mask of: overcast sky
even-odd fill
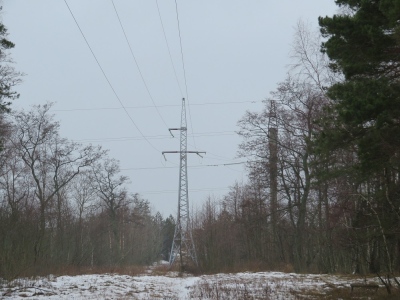
[[[193,154],[188,157],[189,202],[191,206],[200,207],[207,197],[221,198],[236,181],[246,181],[246,172],[243,165],[222,165],[246,161],[236,155],[241,138],[234,133],[238,130],[237,122],[247,110],[260,111],[262,103],[276,87],[277,83],[284,80],[289,61],[289,53],[296,23],[301,19],[310,23],[317,30],[317,16],[333,15],[337,9],[333,0],[202,0],[177,0],[182,47],[181,51],[175,0],[157,0],[141,0],[68,0],[69,9],[64,0],[3,0],[2,20],[10,32],[9,39],[16,44],[12,54],[17,70],[26,73],[23,83],[17,88],[21,96],[13,105],[13,109],[28,108],[32,105],[55,101],[52,112],[61,124],[61,136],[83,143],[99,144],[110,151],[110,156],[120,161],[122,173],[131,178],[130,191],[137,192],[150,201],[154,211],[160,211],[165,217],[171,214],[176,215],[178,196],[178,155],[168,155],[165,162],[161,152],[179,150],[179,136],[171,138],[167,128],[180,126],[181,100],[185,96],[190,106],[188,113],[188,150],[207,151],[203,160]],[[130,46],[127,42],[119,21],[120,19]],[[182,52],[186,76],[186,85],[182,60]]]

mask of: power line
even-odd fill
[[[245,161],[243,162],[237,162],[231,163],[217,164],[197,165],[188,166],[188,168],[193,169],[198,168],[215,167],[219,167],[221,166],[226,167],[234,165],[240,165],[248,163],[252,163],[261,162],[263,161]],[[149,170],[168,169],[174,169],[179,168],[178,164],[177,166],[169,167],[149,167],[129,168],[125,168],[121,169],[121,171],[134,170]]]
[[[64,0],[65,3],[79,30],[87,45],[102,73],[109,85],[115,96],[131,122],[137,130],[152,148],[158,152],[160,152],[144,135],[132,118],[129,114],[126,108],[119,97],[111,83],[102,67],[97,58],[89,43],[84,34],[72,11],[67,2],[67,0]]]
[[[151,94],[147,84],[142,73],[136,58],[134,54],[130,43],[127,36],[123,25],[113,0],[112,1],[113,7],[124,35],[127,43],[130,50],[131,55],[135,63],[141,77],[143,83],[152,102],[154,107],[156,110],[159,116],[167,128],[168,128],[168,126],[165,121],[157,107]]]
[[[197,106],[218,105],[229,105],[234,104],[255,103],[260,103],[264,101],[262,100],[253,101],[249,100],[250,101],[239,101],[217,102],[212,102],[196,103],[192,103],[191,106]],[[82,108],[60,109],[52,109],[52,111],[57,112],[82,111],[86,111],[107,110],[119,110],[124,108],[118,107],[104,107],[102,108]],[[146,106],[125,106],[126,109],[139,109],[154,108],[154,106],[148,106],[144,105]],[[155,106],[158,108],[172,107],[176,107],[181,106],[178,104],[164,104],[166,105],[161,105]]]
[[[150,139],[148,140],[155,139],[171,139],[171,136],[167,135],[157,135],[153,136],[137,136],[125,137],[105,138],[101,138],[83,139],[79,139],[73,140],[76,142],[113,142],[124,141],[139,140]],[[209,132],[197,133],[193,135],[197,137],[214,136],[220,136],[233,135],[237,134],[233,131],[221,131],[219,132]]]
[[[187,80],[186,75],[186,71],[184,59],[182,42],[180,26],[179,16],[177,0],[175,0],[176,15],[177,19],[178,30],[180,45],[181,55],[183,71],[185,86],[186,92],[186,96],[187,100],[189,98],[188,91]]]
[[[189,118],[191,127],[192,135],[194,131],[193,128],[193,124],[191,115],[190,102],[188,90],[187,81],[186,71],[184,58],[183,51],[182,41],[180,25],[178,7],[177,0],[175,0],[175,4],[177,20],[179,37],[181,53],[181,55],[183,70],[184,79],[186,91],[186,96],[188,103]],[[194,138],[193,137],[193,142],[196,148],[196,143]]]
[[[231,188],[225,187],[217,187],[213,188],[205,188],[193,189],[189,189],[189,192],[207,192],[219,191],[228,190]],[[177,193],[177,191],[175,190],[161,190],[159,191],[147,191],[137,192],[140,194],[160,194],[173,193]]]
[[[156,0],[156,4],[160,21],[162,28],[164,37],[168,51],[170,59],[170,60],[174,73],[177,84],[182,97],[182,98],[184,97],[179,81],[176,70],[175,65],[174,65],[170,49],[166,34],[164,26],[162,19],[161,14],[158,3],[158,0]]]

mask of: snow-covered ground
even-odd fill
[[[269,272],[224,274],[178,277],[176,273],[171,273],[161,276],[155,276],[151,273],[140,276],[134,276],[111,274],[101,274],[70,276],[51,276],[32,279],[19,279],[12,282],[3,282],[0,286],[0,299],[129,299],[277,299],[299,299],[299,296],[311,290],[315,293],[322,294],[331,289],[341,287],[350,289],[349,284],[358,280],[347,278],[343,276],[298,274],[291,273]],[[375,279],[371,281],[378,283]]]

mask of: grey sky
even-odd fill
[[[143,82],[122,31],[111,0],[71,0],[67,1],[86,38],[116,93],[134,122],[149,142],[142,138],[107,82],[82,36],[63,0],[4,0],[2,18],[10,33],[9,37],[17,46],[11,53],[18,70],[26,73],[23,84],[17,88],[22,97],[13,104],[13,108],[27,108],[31,105],[55,102],[53,109],[55,119],[61,121],[61,136],[84,143],[102,144],[105,149],[110,149],[110,156],[119,160],[124,174],[131,178],[130,191],[139,193],[150,201],[155,211],[159,211],[165,216],[176,213],[178,180],[178,155],[169,155],[166,163],[160,151],[179,149],[179,137],[171,139],[167,127],[178,127],[180,123],[181,97],[187,98],[190,108],[188,150],[206,150],[204,159],[194,156],[189,156],[189,170],[190,204],[198,207],[208,195],[218,198],[227,192],[230,185],[246,179],[243,165],[222,166],[221,164],[245,161],[237,158],[237,149],[240,139],[234,132],[238,129],[236,124],[246,110],[261,110],[262,102],[285,76],[289,62],[289,52],[296,24],[301,19],[310,22],[316,29],[318,16],[332,15],[336,10],[333,0],[249,0],[177,1],[187,82],[188,98],[186,94],[174,0],[158,0],[159,7],[179,84],[176,80],[166,44],[155,0],[113,0],[148,90]],[[152,99],[158,107],[158,111],[154,108]],[[195,136],[193,141],[192,128]]]

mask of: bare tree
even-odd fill
[[[39,215],[39,234],[35,248],[35,259],[38,259],[44,249],[42,249],[42,244],[46,229],[46,213],[53,201],[57,200],[58,218],[61,219],[61,190],[68,185],[74,177],[78,175],[82,170],[92,165],[101,158],[104,153],[99,147],[88,146],[84,147],[76,143],[60,138],[59,133],[59,124],[55,122],[49,112],[51,104],[42,105],[34,106],[32,110],[26,112],[22,111],[14,114],[15,122],[15,137],[12,141],[26,167],[28,168],[34,185],[34,193],[39,205],[40,210]]]
[[[330,62],[326,54],[321,52],[321,45],[322,41],[321,34],[311,28],[310,24],[302,20],[299,20],[295,28],[294,38],[291,47],[290,54],[291,62],[289,71],[292,76],[301,81],[310,84],[324,92],[325,92],[328,87],[343,79],[341,74],[333,72],[329,66]]]
[[[74,209],[76,212],[78,218],[76,226],[76,231],[75,240],[76,246],[75,259],[78,265],[84,262],[85,254],[88,254],[93,248],[93,244],[89,234],[88,233],[88,226],[87,221],[91,216],[95,214],[99,206],[97,202],[97,192],[95,188],[95,182],[91,170],[85,170],[75,177],[72,182],[69,194],[73,203]]]
[[[291,256],[297,270],[306,270],[313,262],[316,256],[307,246],[307,223],[314,222],[313,215],[309,210],[320,203],[322,193],[318,193],[313,184],[316,180],[316,159],[313,140],[320,130],[317,122],[323,114],[323,107],[330,102],[325,93],[326,87],[339,78],[329,70],[326,57],[320,50],[320,40],[319,35],[313,34],[303,22],[299,22],[296,31],[291,53],[292,64],[285,80],[278,84],[277,90],[271,93],[271,100],[267,100],[265,108],[260,112],[247,112],[238,123],[243,141],[240,145],[240,155],[254,157],[253,161],[248,164],[250,178],[257,178],[252,184],[262,187],[268,195],[271,191],[270,169],[274,167],[269,158],[272,154],[269,147],[271,139],[270,132],[271,126],[276,127],[276,133],[277,141],[273,141],[278,151],[278,203],[268,203],[269,210],[270,222],[283,224],[271,224],[272,229],[290,225],[292,229],[292,240],[290,249],[291,253],[276,258],[283,262]],[[272,240],[276,247],[281,247],[272,252],[279,254],[284,253],[282,239],[279,235]],[[268,105],[269,101],[274,101],[274,106]]]
[[[98,192],[98,196],[101,200],[102,205],[105,209],[109,219],[109,247],[110,251],[115,252],[117,257],[121,257],[121,246],[119,242],[120,235],[119,233],[118,214],[120,210],[128,205],[128,194],[125,186],[129,181],[129,177],[118,174],[120,173],[119,161],[113,159],[107,159],[93,166],[92,171],[93,177],[96,183],[95,188]]]

